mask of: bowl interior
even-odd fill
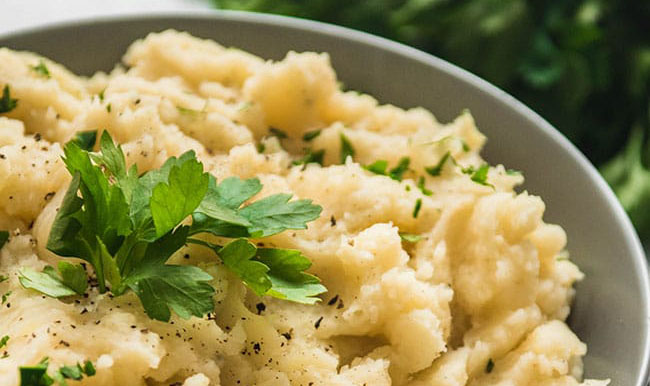
[[[586,376],[592,378],[611,378],[613,385],[645,385],[648,359],[648,278],[644,255],[633,228],[614,196],[593,167],[569,142],[542,119],[510,96],[472,75],[445,62],[410,48],[375,37],[329,25],[273,16],[228,12],[174,15],[165,14],[84,21],[25,31],[0,38],[0,46],[37,52],[62,63],[77,73],[89,75],[98,70],[110,70],[131,42],[151,32],[172,28],[188,31],[196,36],[213,39],[224,45],[238,47],[269,59],[280,59],[290,50],[328,52],[340,79],[350,88],[370,93],[384,103],[392,103],[402,107],[422,106],[432,111],[441,122],[449,121],[466,108],[470,109],[480,130],[488,136],[488,142],[483,154],[492,163],[499,163],[522,171],[526,178],[525,189],[543,198],[547,206],[545,221],[559,224],[567,231],[571,256],[587,276],[577,287],[577,293],[569,323],[589,348],[585,361]]]

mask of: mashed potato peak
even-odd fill
[[[524,180],[500,166],[491,167],[485,177],[476,174],[483,162],[479,154],[485,139],[467,112],[448,124],[439,123],[428,111],[380,105],[372,97],[340,90],[326,54],[291,52],[280,62],[265,61],[247,53],[169,30],[133,43],[123,58],[125,66],[84,79],[35,54],[0,49],[0,86],[9,85],[18,106],[0,117],[0,229],[11,230],[10,240],[0,251],[0,274],[10,277],[0,285],[7,299],[0,312],[0,334],[10,336],[0,363],[0,385],[18,386],[18,366],[33,365],[47,355],[53,367],[92,360],[98,374],[81,382],[90,385],[545,385],[606,385],[608,381],[580,381],[586,347],[564,323],[581,271],[562,254],[567,240],[561,227],[543,223],[544,204],[538,197],[512,190]],[[45,249],[50,228],[70,178],[61,160],[62,146],[79,131],[106,130],[121,143],[129,164],[137,163],[140,171],[160,167],[166,159],[192,149],[219,181],[227,176],[258,177],[265,187],[259,196],[286,192],[321,204],[324,213],[304,231],[288,231],[259,241],[271,246],[299,249],[314,262],[310,272],[321,278],[328,291],[314,307],[255,296],[203,249],[190,245],[172,257],[172,262],[202,265],[214,278],[216,310],[206,317],[162,323],[148,319],[134,294],[114,298],[91,289],[88,296],[60,301],[20,287],[17,271],[23,266],[39,269],[60,259]],[[362,167],[384,159],[391,170],[405,157],[410,161],[401,181],[370,172]],[[323,151],[323,164],[293,165],[309,152]],[[342,135],[351,143],[354,156],[341,163]],[[32,69],[41,61],[48,67],[49,77]],[[404,234],[420,235],[420,240],[403,241]]]

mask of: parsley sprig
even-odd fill
[[[317,278],[304,272],[312,263],[297,250],[258,248],[247,239],[267,237],[290,229],[306,229],[307,223],[319,217],[322,208],[305,199],[290,201],[290,194],[275,194],[244,205],[263,188],[257,177],[244,180],[232,176],[218,183],[215,177],[206,172],[192,151],[171,158],[160,168],[140,175],[136,165],[127,168],[123,151],[105,130],[100,140],[100,152],[96,153],[83,149],[77,141],[68,142],[64,149],[64,162],[73,177],[51,229],[46,248],[60,256],[79,258],[91,264],[100,293],[109,291],[117,297],[131,290],[138,296],[147,314],[155,320],[169,321],[172,311],[183,318],[200,317],[213,310],[214,288],[208,283],[213,277],[197,266],[167,264],[167,260],[187,243],[200,244],[213,250],[225,266],[258,295],[266,295],[301,303],[313,304],[320,299],[315,296],[327,291]],[[26,268],[21,269],[19,280],[24,287],[34,289],[53,297],[62,297],[85,293],[87,285],[87,273],[82,265],[64,261],[59,262],[58,269],[47,267],[41,272]],[[203,233],[235,239],[224,245],[216,245],[194,236]]]

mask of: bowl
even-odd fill
[[[506,93],[475,76],[445,61],[400,44],[367,34],[331,25],[292,18],[250,13],[214,11],[206,12],[165,13],[89,19],[35,28],[0,36],[0,46],[37,52],[63,64],[76,73],[90,75],[98,70],[111,70],[131,42],[150,33],[170,28],[187,31],[199,37],[210,38],[224,45],[238,47],[268,59],[281,59],[288,50],[328,52],[340,79],[350,88],[367,92],[383,103],[391,103],[405,108],[422,106],[432,111],[440,121],[449,121],[466,108],[471,111],[479,128],[489,139],[482,155],[491,163],[499,163],[523,171],[526,178],[524,189],[543,198],[547,207],[545,221],[562,225],[568,235],[568,248],[573,259],[587,276],[576,287],[577,293],[569,320],[570,326],[588,346],[589,351],[584,360],[586,378],[611,378],[613,385],[646,386],[650,349],[648,329],[650,320],[648,271],[644,253],[634,229],[615,196],[593,166],[570,142],[541,117]]]

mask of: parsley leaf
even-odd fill
[[[237,239],[224,246],[218,253],[225,266],[242,279],[242,281],[258,295],[264,295],[273,286],[270,280],[266,275],[269,270],[267,266],[256,260],[251,260],[256,256],[257,249],[254,245],[245,239]]]
[[[9,292],[4,293],[1,298],[0,304],[4,305],[8,299],[8,298],[12,293],[12,291],[7,291]]]
[[[200,268],[192,266],[171,265],[161,264],[150,261],[145,261],[133,269],[123,283],[136,293],[140,299],[147,314],[150,318],[162,321],[170,321],[170,308],[183,319],[187,319],[193,316],[201,317],[207,313],[214,310],[213,296],[215,291],[208,282],[213,278]]]
[[[93,376],[96,374],[96,370],[92,362],[88,360],[86,360],[83,367],[83,372],[88,376]]]
[[[314,276],[303,272],[311,266],[311,262],[297,250],[263,248],[259,249],[252,243],[244,239],[236,239],[217,251],[218,254],[226,267],[242,279],[242,281],[258,295],[267,295],[296,302],[307,304],[313,304],[320,300],[317,295],[326,292],[326,288],[320,284],[320,280]]]
[[[0,339],[0,348],[5,347],[10,338],[7,334]]]
[[[408,157],[402,157],[399,161],[397,166],[389,171],[389,174],[388,174],[390,178],[398,181],[402,181],[403,175],[408,170],[410,162],[410,158]]]
[[[64,284],[61,278],[53,267],[47,265],[42,272],[38,272],[30,268],[24,267],[19,270],[19,281],[23,287],[36,290],[42,293],[55,298],[75,295],[76,293],[73,289]]]
[[[408,242],[415,243],[423,239],[424,237],[420,235],[409,233],[404,232],[400,232],[399,235],[401,239]]]
[[[279,139],[284,139],[288,138],[288,135],[283,131],[279,129],[272,127],[269,130],[271,135],[274,136],[275,136]]]
[[[325,149],[322,149],[314,151],[309,150],[306,155],[302,158],[298,160],[293,161],[292,165],[306,165],[310,163],[317,163],[322,166],[323,164]]]
[[[488,183],[487,180],[488,173],[489,169],[489,165],[487,164],[482,164],[477,170],[473,171],[472,175],[470,176],[471,180],[481,185],[488,186],[495,188],[494,187],[493,185]]]
[[[51,75],[48,68],[43,60],[40,60],[38,64],[39,65],[30,66],[31,69],[38,74],[43,76],[48,79],[51,78]]]
[[[446,152],[443,156],[435,166],[427,167],[426,166],[425,170],[429,175],[434,176],[439,176],[441,173],[444,165],[451,155],[450,152]]]
[[[365,166],[363,166],[363,168],[373,173],[380,175],[387,175],[387,174],[386,170],[388,166],[388,162],[385,160],[378,160],[373,163],[369,165]]]
[[[354,157],[355,153],[353,146],[350,141],[345,135],[346,134],[342,133],[340,135],[341,148],[340,146],[340,161],[343,165],[344,164],[348,156],[352,158]]]
[[[417,187],[421,190],[422,194],[426,196],[430,196],[433,195],[433,192],[425,187],[425,180],[424,176],[420,176],[417,183]]]
[[[165,234],[191,214],[202,202],[208,189],[209,178],[207,173],[203,173],[203,167],[197,160],[191,160],[179,166],[173,166],[170,171],[168,183],[160,183],[153,189],[150,202],[150,206],[157,236],[159,237]]]
[[[250,221],[252,225],[248,227],[249,233],[254,237],[265,237],[282,232],[288,229],[307,229],[306,223],[316,219],[321,215],[322,207],[312,204],[312,200],[306,199],[297,200],[289,202],[291,195],[287,194],[276,194],[255,202],[241,209],[239,213]]]
[[[9,85],[4,85],[3,91],[2,98],[0,98],[0,113],[7,113],[15,109],[18,103],[18,99],[11,98]]]
[[[19,367],[20,379],[20,386],[48,386],[53,384],[54,380],[46,374],[47,369],[49,364],[49,360],[46,356],[37,365],[31,366],[23,366]]]
[[[9,232],[7,231],[0,231],[0,249],[5,245],[9,238]]]
[[[421,209],[422,203],[422,199],[420,198],[419,197],[416,201],[413,212],[412,214],[413,218],[417,218],[419,213]]]
[[[88,285],[87,280],[87,275],[85,270],[82,265],[78,264],[72,264],[68,262],[64,261],[59,261],[58,265],[58,269],[61,275],[61,279],[62,283],[74,291],[78,294],[83,294],[86,290]]]
[[[88,151],[92,150],[96,142],[97,136],[97,130],[92,130],[88,131],[77,132],[75,136],[72,141],[76,143],[81,149]]]
[[[316,296],[327,291],[318,278],[314,276],[304,272],[311,266],[311,262],[297,250],[263,248],[258,249],[256,259],[265,265],[269,267],[268,275],[272,285],[267,294],[277,298],[289,300],[300,303],[309,304],[313,304],[320,300]]]
[[[303,138],[302,136],[303,141],[307,142],[311,141],[316,138],[321,134],[321,130],[319,129],[317,130],[309,131],[304,133]]]

